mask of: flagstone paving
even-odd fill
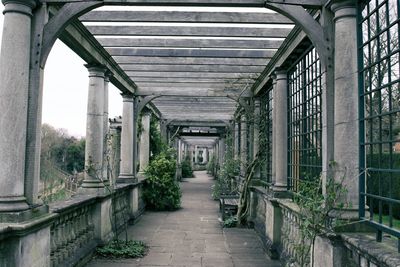
[[[181,184],[183,193],[181,210],[171,212],[152,212],[146,211],[139,221],[135,225],[128,227],[128,238],[135,240],[142,240],[150,246],[149,251],[145,258],[117,260],[94,258],[86,267],[93,267],[162,266],[211,267],[215,266],[222,267],[262,267],[281,267],[280,261],[270,260],[263,251],[262,243],[253,229],[233,228],[222,228],[218,219],[219,215],[218,202],[211,199],[211,186],[214,181],[206,172],[195,172],[195,178],[185,179]]]

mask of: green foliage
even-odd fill
[[[167,149],[167,145],[163,142],[159,128],[159,121],[156,117],[152,115],[150,119],[150,160],[151,160],[156,156]]]
[[[149,247],[144,242],[140,241],[130,241],[114,240],[103,247],[99,247],[95,250],[99,256],[110,258],[140,258],[145,256]]]
[[[182,172],[182,177],[185,178],[190,178],[194,177],[193,174],[193,172],[191,164],[191,160],[189,156],[186,156],[182,162],[181,164]]]
[[[223,227],[226,228],[232,228],[237,226],[238,222],[238,220],[236,216],[231,216],[233,217],[230,217],[223,222]]]
[[[313,246],[317,235],[328,232],[333,232],[334,228],[345,223],[345,221],[333,218],[333,215],[340,219],[340,213],[346,208],[350,206],[348,202],[343,202],[344,197],[348,191],[343,186],[343,180],[339,182],[334,181],[334,179],[327,179],[325,188],[326,190],[325,194],[322,194],[322,177],[318,178],[311,178],[307,180],[301,181],[298,192],[294,196],[294,201],[299,207],[299,219],[298,223],[300,232],[300,238],[295,246],[297,257],[297,262],[302,266],[308,266],[310,263],[310,250]],[[311,262],[311,266],[313,266],[313,262]]]
[[[41,151],[41,160],[42,162],[46,160],[51,162],[63,171],[70,173],[75,171],[80,172],[84,170],[85,152],[85,139],[78,139],[69,135],[64,129],[57,129],[47,124],[43,124],[42,127],[41,144],[42,142]]]
[[[207,165],[207,173],[214,175],[212,174],[214,174],[215,166],[216,162],[215,157],[216,156],[212,155]]]
[[[218,177],[216,182],[214,186],[212,188],[212,195],[214,199],[218,199],[220,196],[220,194],[226,193],[230,193],[235,190],[233,182],[238,174],[239,176],[240,166],[240,161],[232,158],[225,157],[225,160],[220,169],[218,173]]]
[[[168,150],[162,152],[151,161],[145,173],[147,178],[144,183],[143,192],[143,197],[148,208],[154,210],[174,210],[180,208],[181,191],[178,183],[175,179],[176,165],[176,159],[175,154],[172,150]]]
[[[233,140],[232,135],[229,130],[226,135],[226,141],[227,147],[223,164],[218,171],[217,178],[216,182],[212,188],[212,197],[217,200],[221,194],[231,193],[237,190],[234,182],[236,178],[240,172],[240,160],[234,159],[233,150]]]

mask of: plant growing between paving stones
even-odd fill
[[[138,258],[143,257],[147,254],[148,246],[144,242],[140,241],[134,241],[120,242],[117,240],[115,240],[102,247],[98,247],[96,250],[97,255],[104,257],[110,258]]]

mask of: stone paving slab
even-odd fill
[[[146,212],[136,224],[128,228],[128,239],[143,240],[149,245],[149,253],[143,259],[131,259],[115,260],[94,258],[86,267],[139,267],[146,266],[203,267],[281,267],[280,262],[269,259],[263,251],[262,243],[253,229],[233,228],[222,228],[218,219],[219,215],[219,203],[211,199],[211,186],[214,180],[204,172],[195,172],[196,178],[185,179],[181,186],[183,193],[181,210],[170,212]]]

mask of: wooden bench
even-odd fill
[[[224,221],[226,217],[226,215],[232,216],[236,214],[238,209],[239,201],[239,195],[233,194],[235,195],[221,195],[220,198],[220,209],[222,216],[222,220]]]

